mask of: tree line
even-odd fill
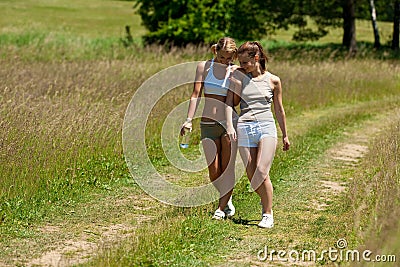
[[[272,34],[279,29],[288,29],[291,25],[295,30],[292,39],[298,41],[316,40],[328,34],[330,28],[342,27],[343,31],[342,45],[348,48],[351,53],[357,52],[356,30],[355,19],[367,19],[372,21],[375,49],[381,46],[377,21],[393,21],[393,31],[391,47],[397,51],[399,47],[400,0],[261,0],[133,0],[144,26],[150,31],[143,36],[145,43],[155,43],[179,45],[206,43],[211,43],[223,36],[230,36],[239,40],[250,40],[259,39]]]

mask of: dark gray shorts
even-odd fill
[[[219,138],[225,134],[226,134],[226,121],[222,121],[220,122],[214,121],[216,122],[200,122],[201,135],[201,139],[209,138],[210,139],[214,140],[221,139]]]
[[[226,134],[226,129],[227,127],[225,119],[224,121],[202,122],[203,121],[200,122],[201,136],[201,140],[208,138],[214,140],[220,139],[222,136]],[[233,119],[234,128],[236,129],[238,121],[236,117],[235,119]]]

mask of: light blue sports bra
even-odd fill
[[[227,71],[224,79],[220,80],[215,77],[213,73],[214,59],[212,59],[210,67],[207,75],[204,81],[204,93],[207,94],[217,95],[222,96],[226,96],[227,94],[229,83],[228,76],[229,78],[229,71]]]

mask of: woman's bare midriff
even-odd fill
[[[226,97],[224,96],[205,94],[205,103],[202,115],[201,121],[208,122],[218,121],[222,121],[225,120],[225,103]]]

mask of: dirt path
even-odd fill
[[[163,207],[160,203],[133,188],[122,188],[115,195],[104,197],[94,197],[92,202],[79,205],[64,216],[59,216],[51,222],[31,229],[31,235],[27,238],[18,238],[8,243],[5,249],[6,255],[3,255],[0,261],[0,266],[70,266],[86,262],[100,251],[114,245],[124,239],[133,236],[138,228],[144,223],[154,218],[158,210]]]
[[[68,216],[60,216],[51,222],[31,229],[32,235],[27,238],[18,238],[8,243],[5,249],[6,255],[0,257],[0,266],[69,266],[86,262],[96,255],[100,251],[121,242],[121,240],[135,235],[135,231],[144,223],[153,219],[163,206],[158,202],[137,189],[129,188],[124,188],[112,196],[96,198],[91,202],[80,206],[66,214]],[[316,191],[310,205],[312,213],[319,214],[336,201],[338,196],[347,190],[348,181],[344,181],[341,176],[341,172],[355,169],[360,161],[368,150],[368,145],[374,136],[378,135],[393,113],[381,115],[371,120],[364,122],[351,132],[347,133],[343,141],[334,145],[319,161],[318,165],[309,170],[312,176],[319,182],[316,186]],[[260,262],[254,254],[250,254],[242,250],[228,257],[228,264],[234,266],[280,266],[293,266],[291,262],[281,262],[272,264],[268,262]],[[244,236],[243,244],[253,244],[257,236]],[[313,266],[308,262],[300,263],[296,262],[295,266]]]
[[[301,247],[302,244],[295,244],[295,240],[304,238],[300,231],[305,230],[312,224],[316,222],[315,218],[333,218],[327,211],[331,205],[335,205],[341,200],[341,196],[348,190],[348,185],[351,180],[344,180],[345,175],[342,174],[356,171],[361,161],[368,151],[368,146],[374,138],[378,136],[385,126],[389,124],[391,118],[396,114],[399,116],[400,108],[393,111],[381,114],[357,126],[350,132],[345,133],[345,137],[339,142],[335,144],[329,149],[325,153],[319,160],[308,169],[308,177],[294,186],[299,187],[309,187],[313,195],[309,202],[302,203],[303,207],[299,207],[299,210],[306,210],[303,215],[291,214],[281,214],[293,212],[287,210],[286,204],[280,203],[276,201],[275,208],[280,212],[279,217],[282,221],[278,221],[273,230],[261,231],[257,229],[253,230],[250,234],[243,236],[242,245],[241,249],[235,249],[233,254],[227,257],[228,266],[315,266],[316,262],[304,261],[278,261],[260,260],[257,255],[262,250],[265,240],[278,247],[283,243],[287,243],[292,248]],[[297,226],[292,227],[292,221],[304,221],[310,225]],[[290,194],[295,197],[297,192],[303,192],[304,189],[292,188]],[[330,231],[323,228],[332,226],[322,222],[321,231]],[[338,266],[331,262],[324,266]],[[286,232],[290,228],[293,233]],[[291,219],[291,216],[296,216],[296,218]]]

